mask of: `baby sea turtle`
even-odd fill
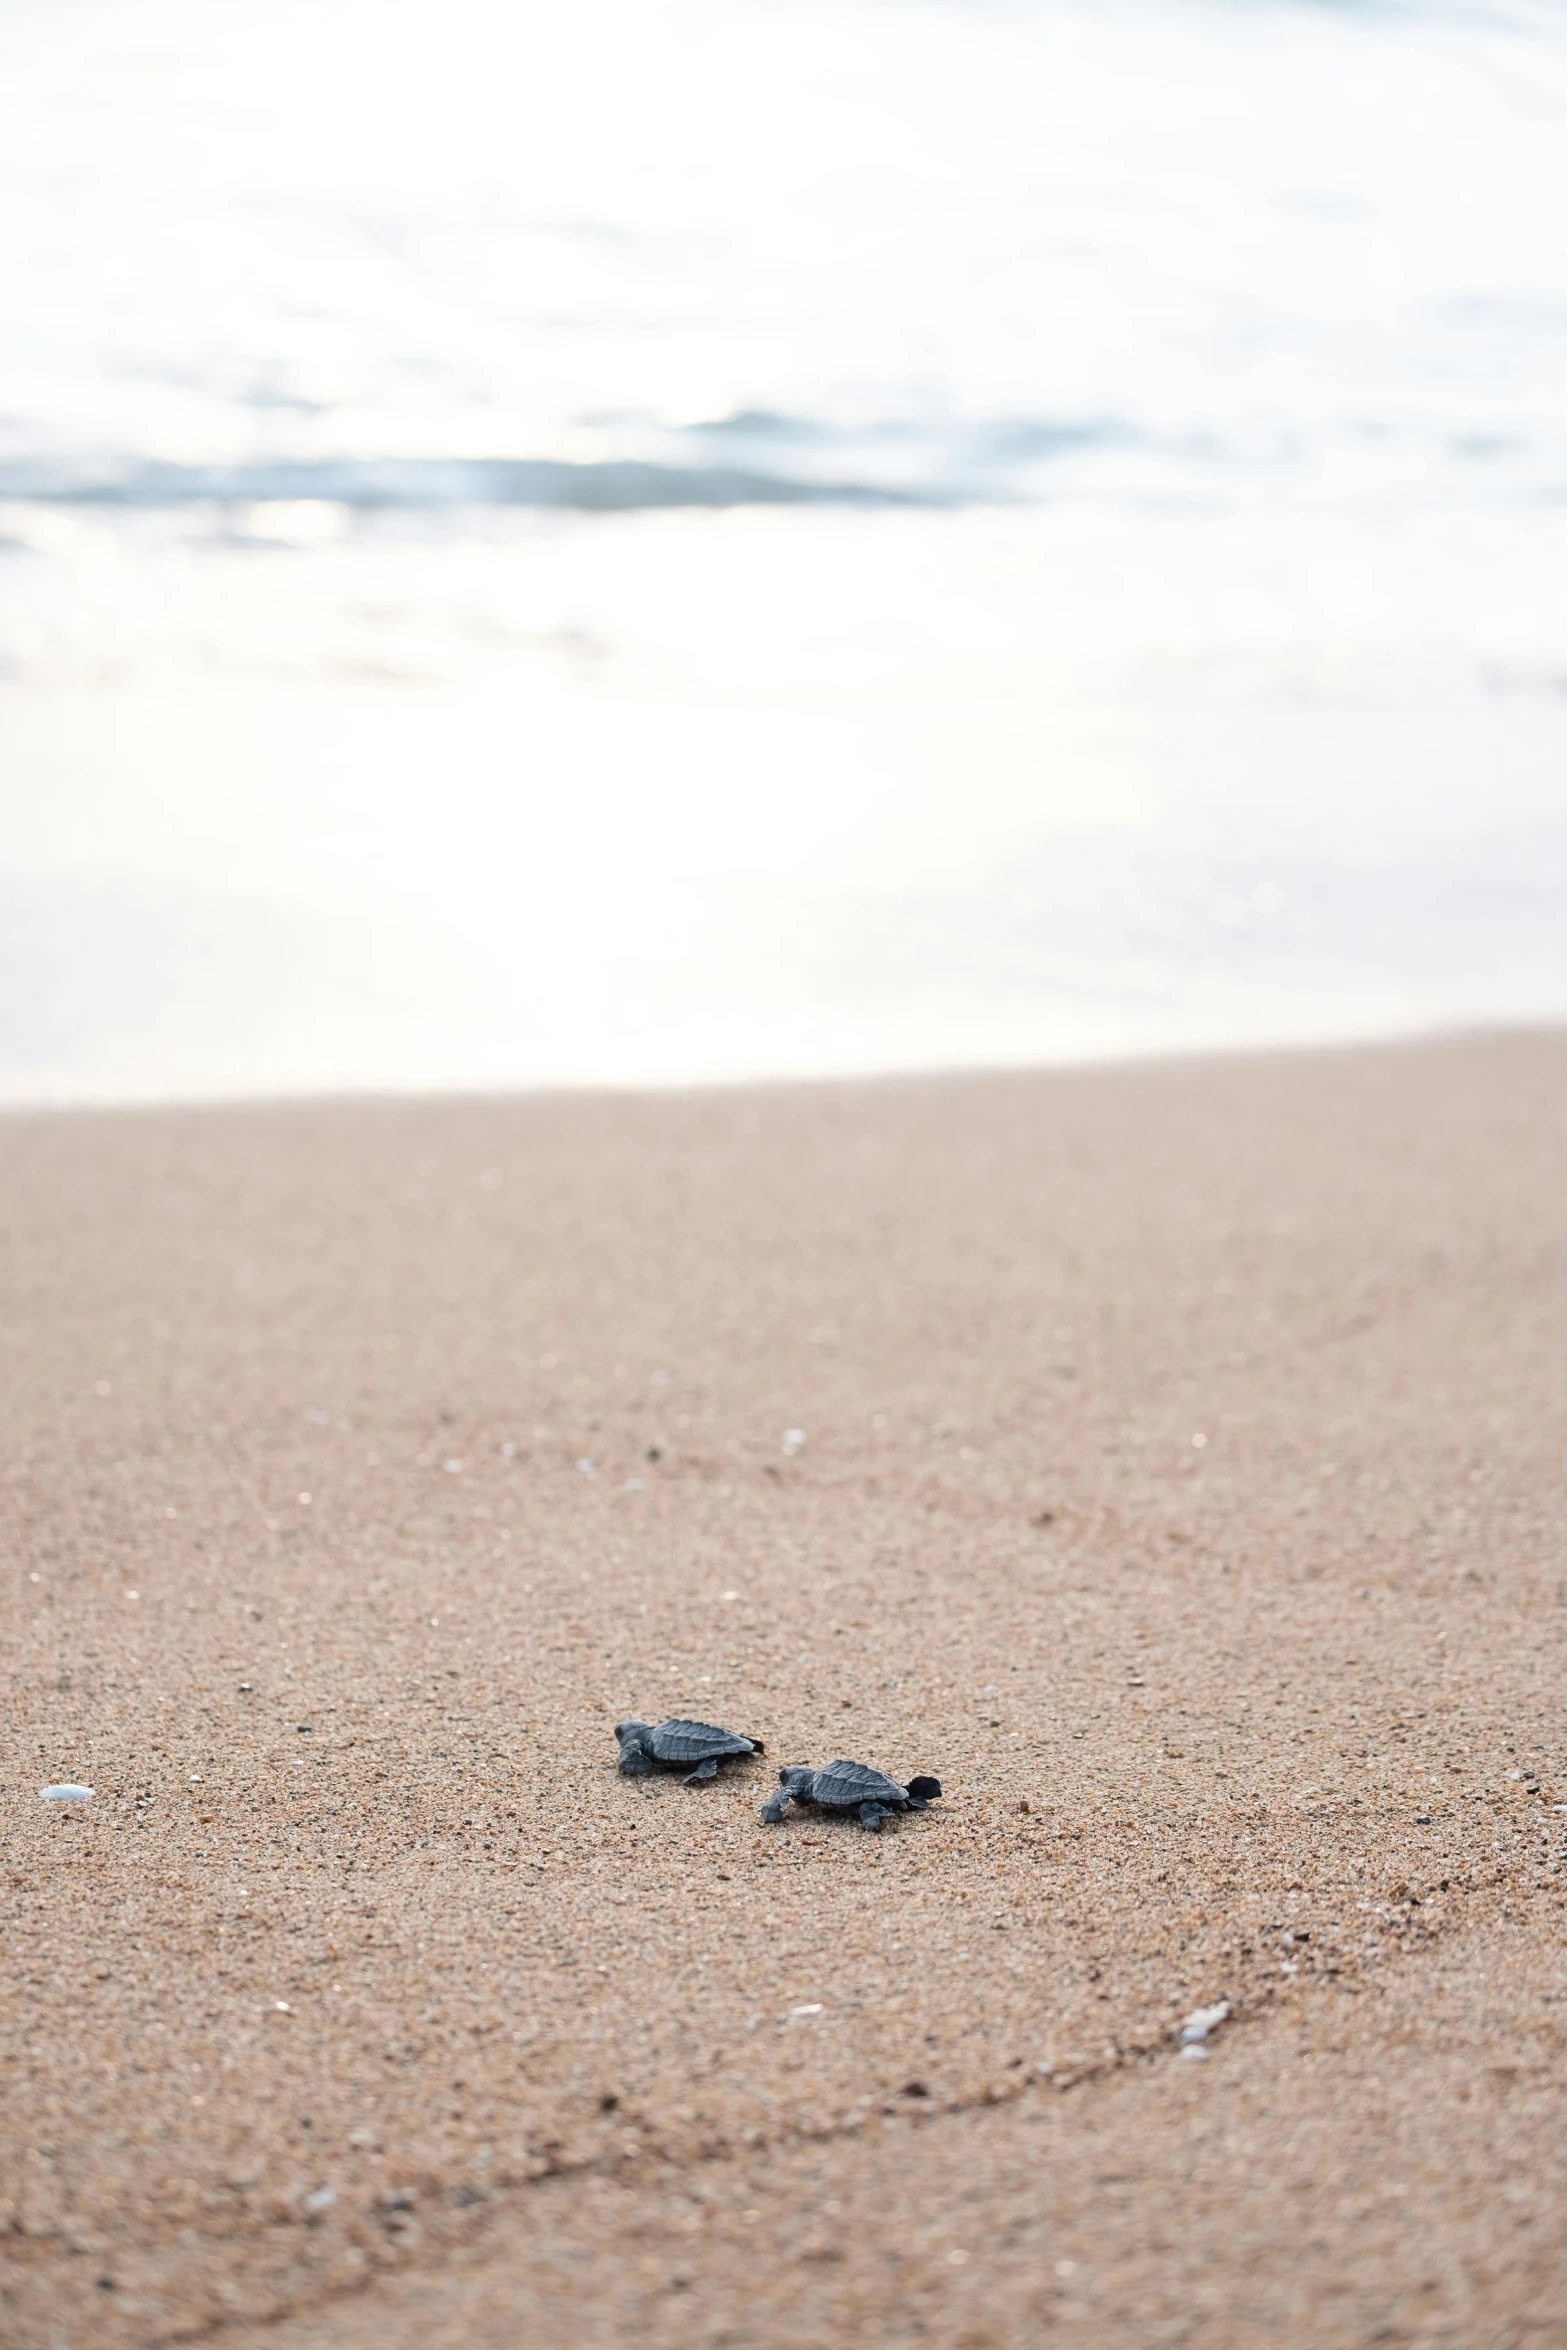
[[[923,1809],[942,1794],[941,1782],[932,1776],[916,1776],[906,1786],[861,1763],[839,1758],[818,1771],[805,1767],[787,1767],[779,1772],[780,1789],[763,1808],[762,1819],[771,1824],[780,1822],[790,1801],[809,1804],[828,1811],[857,1814],[862,1827],[878,1833],[883,1817],[900,1812]]]
[[[764,1753],[762,1741],[746,1738],[729,1730],[689,1720],[672,1718],[655,1726],[636,1719],[615,1726],[620,1749],[618,1769],[626,1776],[645,1776],[658,1769],[684,1771],[684,1783],[714,1779],[722,1759]]]

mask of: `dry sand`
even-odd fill
[[[1037,2341],[1567,2344],[1567,1778],[1562,1725],[1567,1605],[1567,1039],[1540,1036],[1200,1065],[651,1099],[372,1104],[13,1118],[0,1130],[7,1565],[5,2109],[0,2128],[0,2339],[19,2350],[118,2350],[226,2328],[233,2350],[592,2343],[1020,2345]],[[946,1782],[943,1804],[885,1831],[756,1818],[775,1764],[843,1753]],[[610,1725],[625,1713],[697,1712],[765,1737],[770,1760],[703,1790],[616,1778]],[[1176,2053],[1185,2014],[1230,2000],[1206,2062]],[[37,1800],[60,1777],[97,1788],[81,1814]]]

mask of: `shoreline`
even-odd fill
[[[629,1102],[701,1100],[716,1096],[773,1095],[851,1089],[1058,1078],[1198,1067],[1287,1063],[1381,1052],[1406,1053],[1476,1045],[1544,1041],[1567,1035],[1567,1019],[1555,1012],[1533,1017],[1484,1018],[1289,1038],[1147,1047],[1055,1059],[1024,1058],[754,1074],[727,1074],[707,1078],[609,1082],[596,1079],[523,1081],[466,1087],[373,1086],[227,1093],[55,1099],[0,1096],[0,1120],[93,1116],[290,1111],[326,1107],[339,1109],[537,1104],[589,1100]]]

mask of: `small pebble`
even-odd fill
[[[320,2215],[333,2206],[337,2199],[335,2191],[329,2186],[321,2186],[304,2198],[302,2208],[307,2215],[314,2217]]]
[[[1217,2026],[1227,2019],[1231,2011],[1229,2001],[1221,2001],[1212,2006],[1193,2011],[1182,2027],[1181,2038],[1187,2052],[1203,2043]]]
[[[91,1787],[73,1782],[64,1782],[48,1786],[41,1791],[41,1799],[48,1802],[69,1803],[83,1803],[92,1798],[94,1791]]]

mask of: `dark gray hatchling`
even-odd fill
[[[791,1800],[831,1812],[857,1815],[862,1827],[878,1833],[884,1817],[910,1810],[918,1811],[943,1793],[940,1781],[930,1776],[915,1776],[906,1786],[861,1763],[839,1758],[818,1771],[805,1767],[786,1767],[779,1772],[780,1789],[762,1809],[762,1820],[777,1825]]]
[[[618,1768],[624,1776],[645,1776],[657,1770],[683,1771],[685,1784],[710,1780],[716,1777],[721,1760],[764,1753],[762,1741],[749,1739],[723,1728],[683,1719],[671,1719],[654,1726],[636,1719],[617,1725],[615,1733],[620,1749]]]

